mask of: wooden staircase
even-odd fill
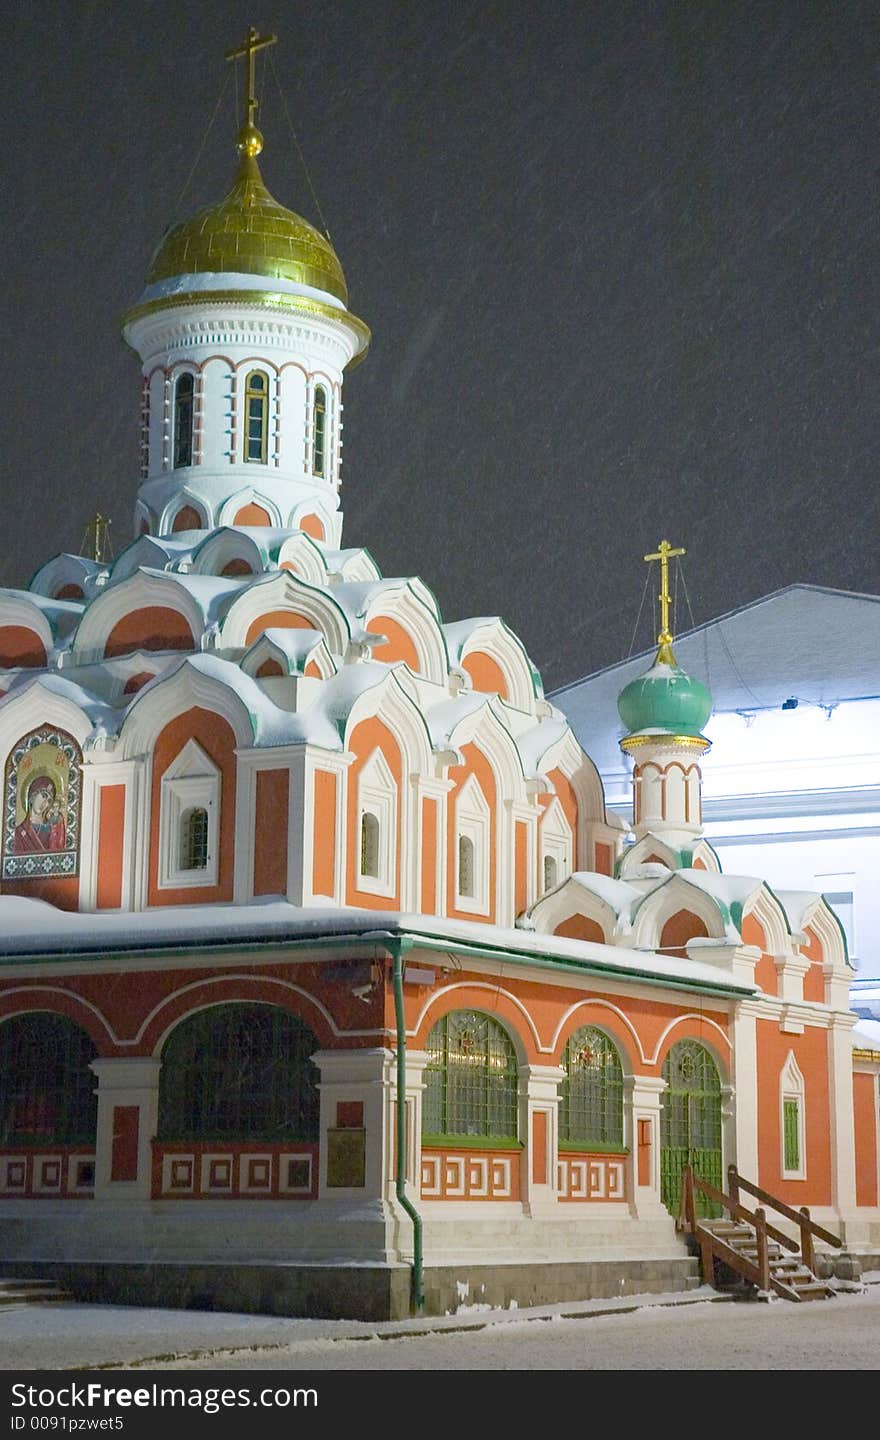
[[[815,1274],[814,1237],[840,1249],[843,1240],[812,1222],[807,1207],[796,1210],[740,1176],[733,1165],[728,1168],[728,1194],[699,1179],[688,1165],[683,1171],[679,1230],[691,1236],[700,1253],[702,1281],[720,1289],[724,1287],[722,1266],[761,1295],[775,1294],[787,1300],[800,1302],[831,1297],[835,1292]],[[798,1226],[798,1240],[768,1223],[764,1207],[749,1211],[739,1198],[744,1190]],[[697,1194],[728,1213],[723,1218],[709,1219],[697,1215]]]

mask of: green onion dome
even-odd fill
[[[643,734],[654,733],[698,737],[712,712],[712,699],[709,691],[701,682],[689,676],[679,668],[669,644],[661,644],[653,665],[649,671],[626,685],[618,698],[618,709],[621,719],[629,734],[639,733]]]

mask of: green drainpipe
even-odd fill
[[[410,947],[405,939],[389,941],[393,962],[393,981],[397,1044],[397,1129],[396,1162],[396,1194],[399,1203],[411,1219],[413,1227],[413,1260],[411,1278],[411,1306],[413,1313],[420,1313],[424,1307],[423,1278],[422,1219],[407,1195],[405,1187],[406,1171],[406,1046],[403,986],[403,963],[405,950]]]

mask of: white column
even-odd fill
[[[755,1184],[760,1184],[758,1146],[757,1021],[757,1008],[746,1001],[737,1006],[733,1019],[733,1072],[736,1084],[736,1100],[733,1131],[734,1139],[732,1151],[724,1157],[735,1164],[739,1173]]]
[[[668,1217],[668,1212],[662,1202],[660,1179],[660,1135],[661,1097],[666,1088],[666,1081],[661,1077],[632,1075],[624,1077],[624,1088],[627,1099],[625,1110],[631,1117],[628,1139],[631,1161],[631,1211],[640,1218]]]
[[[564,1077],[564,1070],[556,1066],[523,1065],[519,1071],[521,1131],[525,1144],[522,1160],[521,1194],[524,1212],[532,1215],[556,1209],[558,1194],[558,1178],[557,1174],[559,1085]]]
[[[396,1064],[393,1052],[383,1047],[365,1050],[325,1050],[316,1052],[311,1058],[320,1071],[320,1137],[319,1198],[326,1201],[377,1200],[383,1198],[388,1167],[389,1146],[393,1141],[388,1128],[389,1102],[395,1086]],[[357,1175],[359,1154],[363,1156],[362,1183],[344,1183]]]
[[[832,1205],[843,1222],[853,1219],[856,1205],[854,1110],[853,1087],[852,1028],[856,1018],[848,1013],[832,1015],[828,1039],[831,1171]]]
[[[157,1131],[160,1060],[154,1057],[97,1058],[90,1067],[98,1078],[98,1102],[95,1187],[95,1200],[142,1200],[150,1198],[152,1158],[151,1142]]]

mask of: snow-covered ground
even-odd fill
[[[705,1287],[691,1294],[631,1297],[626,1301],[593,1301],[508,1312],[471,1310],[447,1317],[376,1323],[312,1320],[85,1305],[34,1305],[0,1311],[0,1369],[17,1371],[105,1368],[131,1369],[311,1372],[321,1370],[624,1370],[633,1369],[880,1370],[880,1272],[873,1272],[860,1293],[840,1293],[827,1301],[796,1305],[781,1300],[735,1304]]]

